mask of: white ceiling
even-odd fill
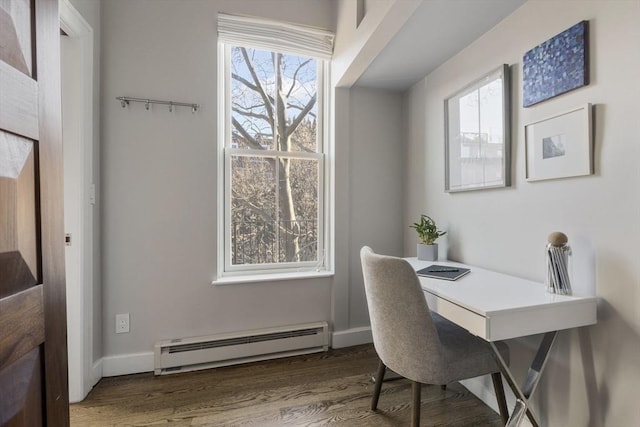
[[[424,0],[404,26],[389,43],[357,81],[356,86],[369,87],[399,91],[404,91],[489,30],[523,4],[527,0]]]

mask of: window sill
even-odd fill
[[[280,273],[267,274],[245,275],[221,277],[212,281],[212,285],[226,285],[246,283],[271,282],[293,280],[323,278],[335,276],[333,271],[306,271],[304,272]]]

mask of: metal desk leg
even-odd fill
[[[496,360],[501,372],[506,379],[510,387],[516,396],[517,400],[514,410],[507,423],[507,427],[514,427],[519,426],[525,415],[529,418],[534,427],[540,427],[540,423],[536,416],[530,408],[529,401],[533,395],[541,378],[541,374],[547,362],[550,350],[557,336],[557,331],[552,331],[545,334],[539,346],[535,357],[528,372],[522,387],[518,386],[511,372],[494,343],[490,343]]]

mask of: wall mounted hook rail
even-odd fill
[[[173,112],[174,107],[179,106],[190,107],[193,113],[199,110],[200,105],[193,103],[187,103],[171,101],[156,100],[130,97],[121,96],[115,98],[121,102],[122,108],[126,108],[131,102],[135,102],[144,103],[146,110],[150,110],[150,104],[154,104],[169,105],[169,111]]]

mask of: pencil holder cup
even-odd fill
[[[546,258],[547,272],[545,282],[546,287],[548,292],[558,294],[567,295],[571,295],[571,248],[568,243],[568,238],[564,233],[558,232],[554,232],[549,235],[545,254]]]

